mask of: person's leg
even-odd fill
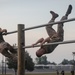
[[[63,41],[64,33],[63,27],[63,23],[59,23],[58,26],[58,31],[57,29],[58,37],[59,37],[61,41]],[[67,19],[69,14],[70,14],[72,10],[72,6],[70,4],[69,6],[65,15],[65,16],[62,17],[60,21],[65,20]]]
[[[48,25],[47,27],[46,25],[46,30],[48,35],[50,36],[48,37],[52,37],[55,33],[56,35],[56,31],[51,27],[54,25]],[[55,21],[55,20],[59,15],[53,11],[50,11],[50,12],[52,16],[51,20],[47,23],[50,23]]]
[[[6,57],[7,57],[15,61],[16,59],[17,61],[17,56],[16,55],[9,52],[7,51],[9,50],[5,49],[0,53],[3,55]]]
[[[40,49],[36,51],[36,56],[39,57],[41,57],[43,54],[50,53],[46,51],[46,48],[48,47],[40,47]],[[48,34],[50,38],[55,34],[56,34],[56,32],[52,27],[52,25],[48,25],[50,26],[46,26],[46,29]],[[50,21],[48,22],[50,23],[55,21],[55,20],[58,16],[59,15],[52,11],[49,12],[52,14],[52,17]],[[44,40],[41,41],[41,42],[42,43]]]
[[[72,9],[72,5],[69,5],[69,6],[65,15],[66,16],[67,16],[71,13]]]
[[[63,41],[63,32],[64,34],[63,29],[63,23],[59,23],[61,24],[58,24],[58,29],[57,34],[52,28],[52,26],[48,26],[45,28],[49,27],[48,28],[53,30],[50,32],[54,33],[52,34],[50,33],[51,36],[50,36],[52,40],[50,41],[53,42]],[[41,47],[36,53],[37,56],[40,57],[44,54],[50,53],[59,45],[51,45],[49,46]],[[68,15],[71,13],[72,7],[71,5],[70,5],[64,17],[63,16],[61,20],[63,20],[67,19]],[[48,32],[49,32],[49,31],[48,30]],[[53,31],[54,32],[52,32],[52,31]]]
[[[7,48],[12,54],[16,54],[17,52],[17,50],[12,47],[14,46],[11,46],[8,42],[7,44]]]
[[[16,59],[14,52],[15,54],[15,51],[13,52],[10,51],[12,50],[13,51],[12,45],[11,47],[7,42],[3,42],[1,43],[0,44],[0,53],[4,55],[4,56],[12,59]]]

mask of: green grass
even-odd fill
[[[41,74],[25,74],[28,75],[50,75],[50,73],[44,73],[46,74],[43,73]]]
[[[55,73],[42,73],[38,74],[40,73],[36,74],[35,73],[33,74],[24,74],[27,75],[58,75]],[[71,75],[71,73],[65,73],[65,75]],[[8,75],[13,75],[11,74],[5,74]],[[2,75],[1,73],[0,75]],[[5,75],[4,73],[3,75]],[[61,75],[60,73],[59,75]]]
[[[28,75],[58,75],[55,73],[46,73],[38,74],[40,73],[36,74],[25,74]],[[65,73],[65,75],[71,75],[71,73]],[[59,75],[61,75],[60,73]]]

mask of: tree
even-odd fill
[[[69,61],[66,59],[65,59],[60,63],[64,65],[69,64]]]
[[[70,60],[69,63],[69,64],[74,65],[75,65],[75,61],[74,60]]]
[[[35,58],[36,64],[45,64],[43,65],[51,64],[49,63],[51,62],[47,61],[47,57],[45,56],[41,56],[43,57],[39,57]]]
[[[17,69],[17,61],[13,61],[12,59],[8,58],[4,59],[8,62],[6,62],[7,64],[9,69],[14,69],[15,73],[15,75],[16,75]],[[15,55],[17,55],[17,51],[16,44],[13,44],[13,48],[15,49]]]
[[[13,61],[12,59],[8,58],[6,58],[8,67],[10,69],[14,69],[15,73],[15,75],[16,75],[17,69],[17,61]]]
[[[57,63],[53,62],[49,64],[56,65],[56,64]]]
[[[30,57],[28,52],[25,52],[26,59],[25,60],[25,69],[27,69],[29,71],[33,71],[34,69],[34,64],[32,58]],[[6,58],[8,67],[10,69],[14,69],[15,73],[15,75],[16,75],[17,69],[17,61],[13,61],[12,59],[8,58]]]
[[[25,61],[26,65],[27,66],[25,66],[27,70],[32,71],[34,70],[34,63],[31,57],[30,55],[29,57],[29,53],[27,51],[25,52],[26,58],[26,63]]]

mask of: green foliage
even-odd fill
[[[6,61],[7,59],[7,64],[9,69],[14,69],[16,72],[17,68],[17,61],[13,61],[12,59],[7,58]]]
[[[60,63],[64,65],[68,64],[75,65],[75,61],[74,60],[70,60],[70,61],[66,59],[65,59]]]
[[[25,52],[26,59],[25,60],[25,69],[30,70],[28,71],[33,71],[34,69],[34,64],[32,58],[30,57],[28,52]],[[17,61],[13,61],[12,59],[8,58],[6,58],[8,67],[10,69],[15,69],[13,70],[17,71]]]
[[[48,64],[52,64],[56,65],[56,63],[54,62],[50,63],[52,62],[47,61],[47,57],[45,56],[41,56],[43,57],[38,58],[40,57],[35,58],[36,64],[42,64],[47,65]]]
[[[41,56],[43,57],[38,57],[35,59],[38,65],[39,64],[47,64],[47,57],[45,56]]]
[[[60,63],[64,65],[65,65],[69,63],[70,62],[66,59],[65,59]]]
[[[26,65],[27,66],[25,66],[27,70],[32,71],[34,70],[34,64],[32,58],[30,57],[28,52],[26,52],[25,56],[26,54],[26,63],[25,61]]]

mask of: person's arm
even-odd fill
[[[31,45],[34,47],[34,45],[38,45],[37,44],[42,42],[44,39],[42,38],[41,37],[38,41]]]
[[[48,37],[44,40],[43,41],[41,44],[41,47],[45,42],[49,43],[50,41],[50,37]]]
[[[7,32],[7,30],[5,29],[3,29],[2,32]]]
[[[7,30],[5,28],[4,30],[3,28],[2,33],[7,34]]]

